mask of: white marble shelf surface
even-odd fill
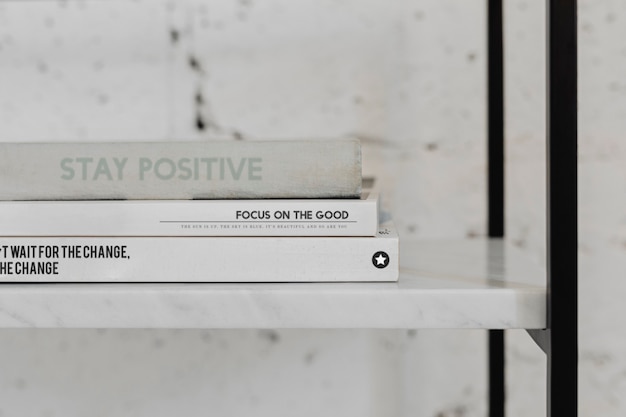
[[[0,327],[9,328],[29,327],[42,328],[493,328],[516,328],[537,329],[546,327],[546,295],[544,270],[526,259],[522,253],[499,240],[473,239],[454,241],[400,241],[401,273],[398,283],[283,283],[219,284],[215,283],[67,284],[0,284]]]

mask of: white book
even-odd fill
[[[104,199],[217,199],[292,198],[359,198],[361,191],[361,148],[358,140],[292,140],[288,141],[236,141],[160,142],[0,143],[0,200],[81,200]]]
[[[105,237],[14,237],[0,239],[0,281],[5,282],[261,282],[350,282],[397,281],[399,271],[399,237],[390,221],[381,225],[376,237]]]
[[[0,236],[375,236],[378,226],[378,207],[379,195],[377,191],[364,191],[360,199],[288,199],[240,200],[130,200],[62,201],[0,201]]]

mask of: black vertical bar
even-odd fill
[[[547,284],[548,288],[547,315],[551,349],[548,355],[548,399],[548,416],[577,416],[578,319],[577,312],[577,236],[577,22],[577,0],[548,0],[547,21],[547,172]]]
[[[489,400],[488,404],[490,417],[503,417],[505,414],[505,376],[504,367],[505,363],[504,352],[504,330],[489,330]]]
[[[488,200],[488,236],[492,238],[504,238],[504,86],[503,53],[503,11],[502,0],[488,0],[487,18],[488,22],[487,36],[488,42],[487,79],[488,95],[487,99],[488,111],[488,172],[487,176]],[[488,406],[490,417],[503,417],[505,413],[505,383],[504,330],[490,330],[488,338],[488,389],[489,393]]]
[[[504,237],[504,82],[503,59],[503,17],[502,0],[488,0],[488,66],[487,70],[488,98],[488,237]]]

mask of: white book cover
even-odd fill
[[[399,243],[398,236],[391,222],[381,224],[376,237],[13,237],[0,239],[0,282],[238,282],[358,282],[397,281],[399,271]]]
[[[112,201],[105,200],[89,201],[0,201],[0,236],[213,236],[375,236],[378,226],[378,191],[363,191],[361,199],[288,199],[240,200],[134,200]]]
[[[84,200],[107,199],[209,199],[302,198],[359,198],[361,191],[361,149],[359,140],[340,140],[222,141],[182,142],[87,142],[65,143],[0,143],[0,200]]]

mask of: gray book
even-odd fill
[[[265,141],[149,142],[133,142],[27,143],[0,143],[0,200],[83,200],[106,199],[253,199],[276,198],[359,198],[361,194],[361,153],[360,142],[356,140],[294,140],[290,141]]]

